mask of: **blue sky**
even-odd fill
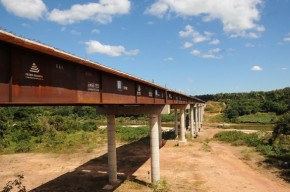
[[[0,27],[17,35],[43,43],[112,68],[116,69],[180,92],[193,95],[233,92],[266,91],[290,86],[290,0],[165,0],[81,0],[60,0],[56,1],[46,0],[0,0]]]

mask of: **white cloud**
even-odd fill
[[[88,54],[96,53],[103,54],[116,57],[117,56],[126,55],[130,56],[139,54],[140,51],[138,49],[127,51],[124,47],[119,45],[120,46],[114,46],[101,44],[100,42],[94,40],[90,40],[85,43],[87,46],[86,50]]]
[[[63,25],[70,24],[86,20],[93,20],[103,24],[110,23],[112,20],[113,16],[118,15],[128,14],[130,10],[131,5],[129,0],[100,0],[99,3],[76,4],[74,5],[69,9],[65,10],[53,9],[49,15],[48,14],[48,19]]]
[[[280,69],[284,71],[288,69],[286,67],[282,67],[284,68],[282,68]]]
[[[220,44],[220,40],[216,39],[212,40],[209,44],[214,45],[216,45]]]
[[[262,67],[258,66],[254,66],[250,69],[253,71],[262,71],[264,69]]]
[[[221,52],[222,52],[222,49],[218,48],[214,48],[216,49],[212,49],[208,51],[206,52],[208,53],[203,53],[200,51],[196,49],[191,51],[192,56],[193,55],[207,59],[223,59],[223,56],[219,55],[216,55]]]
[[[192,54],[196,56],[198,56],[202,53],[198,50],[192,50],[191,53]]]
[[[133,49],[135,50],[125,51],[124,53],[125,55],[130,56],[138,55],[140,51],[139,49]]]
[[[211,54],[222,52],[220,51],[223,51],[219,48],[214,48],[216,49],[212,49],[207,52]]]
[[[152,21],[150,21],[146,23],[148,24],[146,25],[152,25],[156,24]]]
[[[174,58],[170,57],[168,57],[163,60],[167,61],[174,61]]]
[[[205,41],[209,41],[211,39],[212,33],[208,32],[204,32],[204,34],[201,34],[192,27],[193,26],[188,25],[186,26],[184,31],[180,31],[179,34],[179,36],[184,38],[188,37],[192,38],[192,43],[200,43]]]
[[[93,29],[91,32],[91,33],[98,34],[100,33],[100,30],[98,29]]]
[[[30,27],[30,25],[26,23],[22,23],[21,26],[26,27]]]
[[[184,43],[183,48],[189,48],[193,46],[193,43],[187,41],[187,42]]]
[[[46,12],[47,10],[46,6],[43,2],[42,0],[0,0],[1,4],[4,6],[7,11],[17,16],[26,18],[28,19],[37,20],[43,16]]]
[[[256,23],[260,20],[260,10],[257,8],[263,4],[263,0],[224,0],[220,1],[214,0],[185,0],[181,1],[169,0],[158,0],[146,9],[145,13],[149,14],[154,15],[161,18],[167,15],[175,14],[180,17],[188,17],[199,16],[203,17],[203,22],[208,22],[217,19],[221,21],[223,25],[223,30],[228,33],[233,37],[239,37],[258,38],[263,31],[265,31],[265,27]]]

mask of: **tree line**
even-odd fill
[[[223,102],[225,106],[224,114],[227,119],[233,121],[239,116],[254,114],[258,112],[265,112],[263,113],[273,112],[279,115],[285,114],[286,112],[290,111],[290,87],[285,87],[287,88],[270,91],[265,92],[261,91],[254,91],[247,93],[224,93],[214,94],[202,95],[196,96],[204,101],[208,101],[210,100],[214,101]]]

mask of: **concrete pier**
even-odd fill
[[[151,159],[151,182],[154,183],[158,182],[160,179],[160,166],[159,147],[159,132],[158,119],[158,115],[157,115],[153,114],[155,115],[150,115],[150,141]]]
[[[113,184],[117,183],[117,166],[116,147],[116,140],[115,131],[115,116],[113,115],[107,115],[107,127],[108,145],[108,168],[109,184]]]

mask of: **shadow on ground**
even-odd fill
[[[285,180],[286,182],[290,183],[290,157],[289,155],[285,155],[283,156],[268,156],[266,160],[265,161],[269,166],[273,166],[279,169],[280,171],[279,173],[281,178]]]
[[[72,171],[58,177],[53,180],[46,183],[30,191],[33,192],[75,192],[79,191],[86,192],[91,192],[114,191],[118,186],[113,189],[109,190],[102,189],[108,184],[107,163],[107,153],[101,156],[91,160]],[[127,179],[128,177],[132,177],[132,174],[147,161],[150,157],[150,142],[149,138],[144,138],[140,140],[129,144],[127,144],[117,148],[117,156],[118,178],[121,182],[119,185]],[[144,185],[148,185],[146,182]]]

